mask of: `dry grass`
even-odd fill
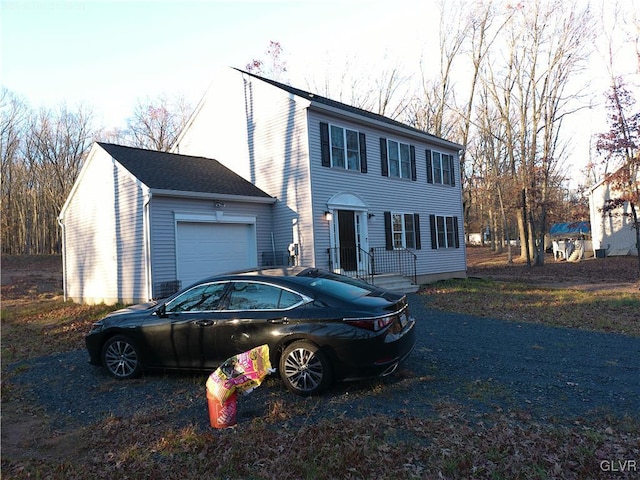
[[[420,294],[428,296],[430,306],[441,310],[521,322],[528,322],[606,332],[612,332],[636,336],[640,337],[640,294],[628,291],[602,290],[587,290],[547,287],[535,287],[530,284],[478,279],[444,281],[423,288]]]

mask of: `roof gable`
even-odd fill
[[[245,74],[269,84],[289,93],[314,103],[326,106],[352,114],[354,114],[397,128],[401,128],[413,133],[424,136],[436,141],[448,143],[453,148],[462,148],[461,145],[428,133],[426,131],[415,128],[403,123],[381,115],[343,103],[309,92],[266,78],[238,69],[234,69],[243,74]]]
[[[252,197],[272,198],[269,195],[216,160],[202,157],[197,157],[172,153],[155,151],[99,142],[97,143],[127,170],[150,189],[183,192],[191,192]]]

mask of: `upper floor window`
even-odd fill
[[[420,249],[421,247],[420,237],[419,216],[417,213],[408,213],[384,212],[385,220],[386,248],[389,250],[405,248]]]
[[[428,150],[426,150],[427,168],[427,179],[428,183],[434,183],[455,186],[455,159],[454,155]]]
[[[331,166],[336,167],[345,168],[351,170],[360,170],[360,156],[359,137],[358,132],[330,124],[331,160]]]
[[[321,122],[320,127],[321,151],[322,165],[328,167],[342,168],[348,170],[359,171],[363,173],[367,173],[366,148],[366,139],[364,134],[360,132],[339,126]]]
[[[400,178],[406,178],[416,180],[415,146],[392,140],[381,138],[381,163],[382,175]]]

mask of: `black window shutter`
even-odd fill
[[[415,213],[414,214],[414,218],[415,240],[415,248],[417,249],[421,249],[421,242],[420,229],[419,214]]]
[[[381,166],[381,170],[382,176],[389,176],[388,171],[387,148],[387,143],[385,138],[380,138],[380,144]]]
[[[456,185],[455,180],[456,176],[455,171],[455,156],[450,154],[449,159],[450,163],[450,167],[449,169],[451,178],[449,179],[451,180],[450,184],[451,186],[455,186]]]
[[[431,244],[432,249],[437,249],[437,240],[436,223],[436,219],[435,215],[430,215],[429,218],[430,222]]]
[[[322,166],[329,167],[331,166],[330,155],[329,135],[329,131],[328,124],[324,122],[320,122],[321,151],[321,162]]]
[[[393,238],[391,220],[391,212],[385,210],[384,214],[385,232],[386,250],[393,250]]]
[[[360,154],[361,168],[361,172],[363,173],[367,173],[367,166],[366,143],[366,138],[364,133],[359,133]]]
[[[433,183],[432,157],[431,150],[427,149],[426,152],[427,175],[427,182],[429,183]]]
[[[454,234],[455,242],[455,248],[460,248],[459,232],[458,227],[458,217],[454,215],[453,219],[454,223],[454,230],[455,236]]]
[[[411,179],[416,182],[417,178],[416,160],[415,153],[415,146],[411,145],[410,148],[411,173]]]

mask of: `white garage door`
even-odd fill
[[[177,222],[177,263],[178,277],[184,287],[206,277],[235,270],[257,267],[257,255],[255,241],[255,230],[253,225],[187,222]]]

